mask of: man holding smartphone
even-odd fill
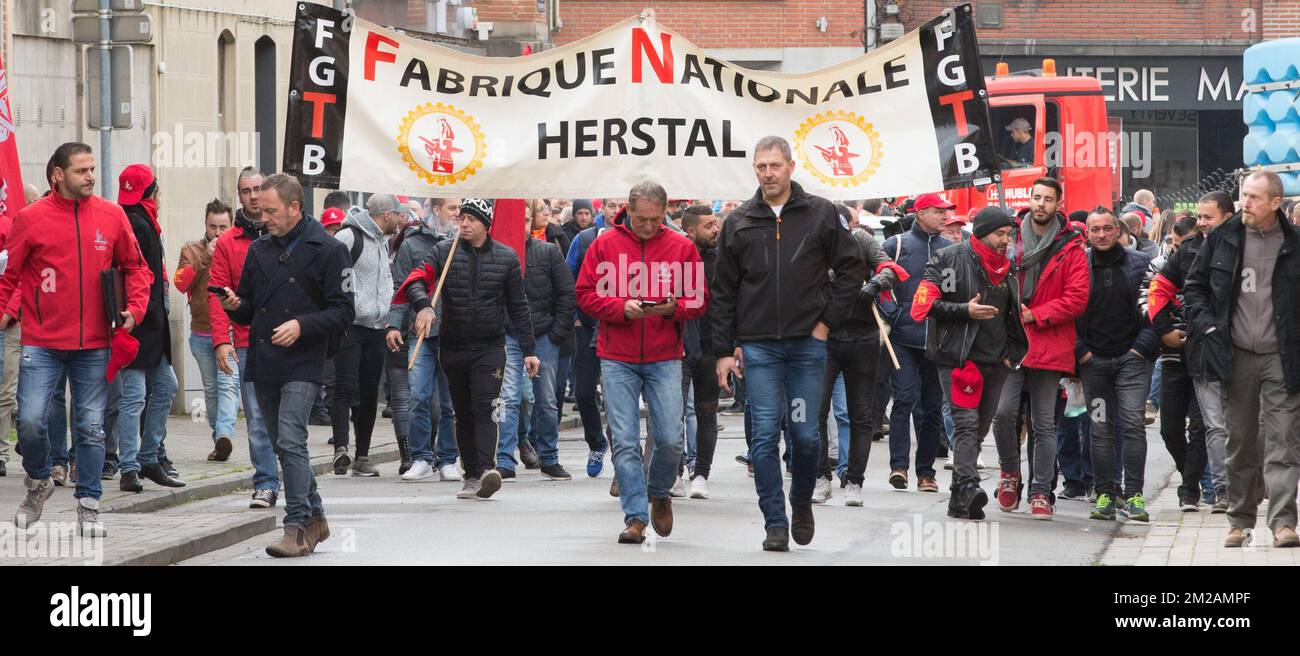
[[[708,301],[703,262],[691,240],[664,227],[667,193],[654,182],[642,182],[630,190],[627,208],[613,219],[613,227],[593,240],[583,259],[576,287],[578,308],[601,323],[596,341],[607,413],[613,440],[613,457],[625,527],[618,537],[619,543],[638,544],[644,541],[646,524],[652,523],[657,534],[666,537],[672,532],[673,519],[669,489],[673,485],[684,449],[682,389],[683,323],[703,316]],[[654,446],[647,479],[643,466],[639,430],[639,399],[646,400]]]

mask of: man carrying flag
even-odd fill
[[[990,429],[1007,376],[1028,351],[1028,340],[1020,317],[1018,281],[1010,273],[1011,264],[1006,255],[1014,225],[1012,218],[998,207],[985,207],[974,216],[972,239],[940,249],[927,265],[910,310],[912,320],[927,323],[926,356],[939,367],[939,378],[953,418],[953,476],[948,511],[950,517],[975,520],[984,519],[988,495],[980,486],[977,461],[983,437]],[[1001,445],[1000,451],[1019,448],[1017,443]],[[1051,519],[1051,514],[1034,513],[1034,519]]]

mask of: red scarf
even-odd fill
[[[144,208],[159,235],[161,235],[162,231],[157,216],[158,212],[156,199],[149,198],[141,200],[139,204]]]
[[[990,248],[977,238],[972,237],[970,241],[973,250],[980,262],[991,284],[996,285],[1002,284],[1010,270],[1010,261],[1006,256]]]

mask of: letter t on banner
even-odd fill
[[[489,231],[491,238],[513,249],[518,255],[521,266],[521,276],[525,269],[525,248],[528,235],[528,226],[526,226],[525,203],[524,199],[497,199],[494,205],[492,225]]]

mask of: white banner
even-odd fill
[[[809,191],[834,200],[894,196],[991,183],[997,174],[982,76],[969,4],[958,7],[893,43],[848,62],[812,73],[793,75],[749,70],[716,58],[648,18],[630,18],[579,42],[524,57],[492,58],[472,56],[409,37],[319,5],[300,3],[295,36],[284,168],[314,186],[421,196],[475,196],[504,198],[621,196],[642,179],[660,182],[673,198],[736,199],[751,197],[757,185],[751,164],[754,144],[769,134],[786,138],[794,149],[795,179]]]

